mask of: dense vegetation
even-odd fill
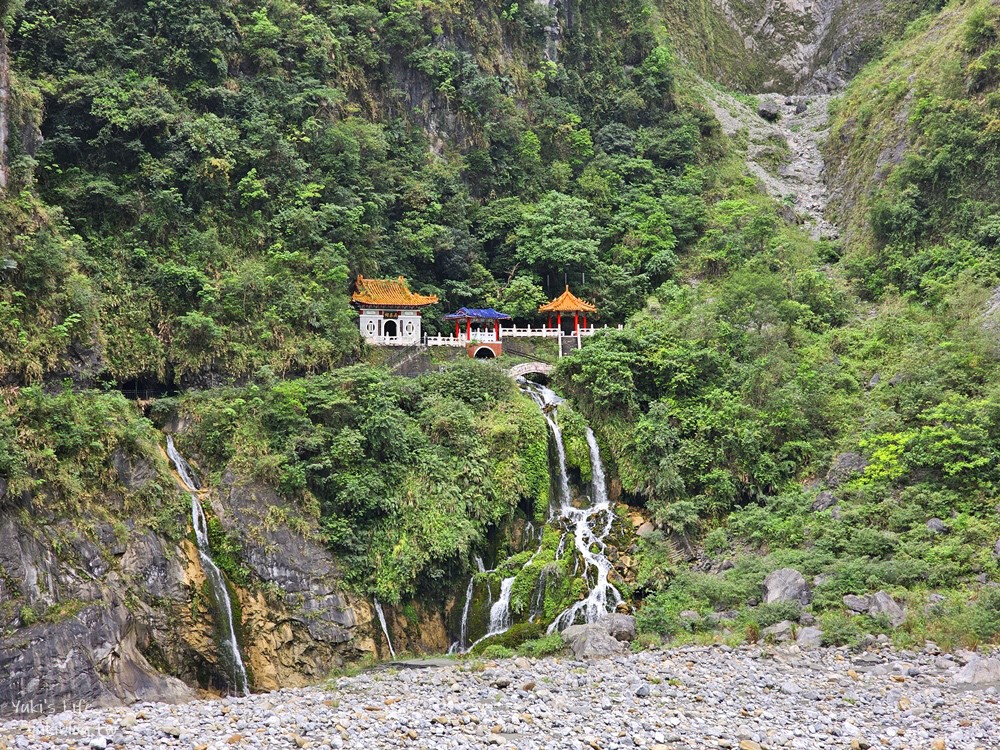
[[[524,314],[570,273],[579,290],[598,299],[610,319],[619,320],[640,306],[647,289],[670,275],[677,253],[693,241],[700,227],[704,173],[696,167],[711,123],[701,110],[676,106],[674,58],[644,23],[642,0],[592,2],[569,37],[566,58],[556,66],[539,54],[548,11],[535,3],[499,8],[470,2],[436,3],[378,0],[308,6],[291,2],[127,6],[107,0],[82,7],[72,0],[17,5],[7,17],[24,135],[12,141],[15,190],[4,206],[5,258],[0,341],[6,361],[0,376],[31,381],[67,370],[110,381],[206,383],[227,376],[245,377],[264,365],[281,374],[308,373],[343,363],[359,352],[347,296],[354,274],[402,273],[442,296],[444,308],[486,301]],[[518,52],[510,61],[487,54],[507,44]]]
[[[993,3],[960,3],[918,20],[894,49],[859,75],[840,102],[828,148],[837,173],[857,191],[842,191],[838,210],[849,231],[843,243],[799,243],[760,207],[734,227],[723,200],[711,207],[708,231],[682,263],[701,283],[662,285],[625,332],[608,332],[560,365],[558,380],[605,436],[628,497],[650,509],[668,536],[645,542],[646,571],[641,582],[652,593],[645,624],[663,634],[676,635],[695,627],[680,611],[741,610],[737,631],[751,633],[796,613],[749,609],[769,571],[790,565],[819,580],[813,599],[832,642],[855,641],[861,632],[888,625],[843,618],[842,595],[886,588],[914,604],[901,639],[934,637],[950,645],[975,643],[1000,636],[995,597],[978,585],[1000,575],[994,544],[998,541],[998,353],[988,297],[998,281],[991,228],[998,215],[996,54],[1000,14]],[[707,559],[736,564],[723,576],[663,572],[677,567],[669,533],[701,537]],[[842,482],[822,482],[836,455],[847,450],[862,455],[866,468]],[[929,592],[946,592],[947,603],[924,610]],[[944,518],[944,532],[925,523]],[[834,493],[813,507],[821,490]],[[901,158],[887,162],[899,142]],[[719,256],[727,273],[714,272]],[[721,229],[709,245],[714,222]]]
[[[295,510],[287,521],[324,540],[343,563],[347,583],[393,604],[416,593],[444,595],[458,574],[465,573],[474,549],[485,548],[487,532],[519,511],[528,518],[547,506],[549,484],[546,431],[537,406],[518,393],[512,381],[498,370],[474,362],[416,380],[393,377],[382,370],[361,365],[309,378],[264,382],[239,389],[212,391],[157,403],[160,414],[182,409],[192,419],[192,428],[182,437],[182,448],[211,466],[226,467],[245,481],[256,481],[277,489]]]
[[[151,409],[152,420],[189,419],[181,448],[217,481],[227,469],[277,488],[296,507],[294,522],[331,545],[352,587],[391,601],[451,587],[492,532],[516,513],[536,516],[547,495],[545,428],[536,408],[493,369],[471,365],[408,381],[371,366],[347,301],[353,275],[407,275],[416,290],[440,294],[443,307],[490,303],[524,319],[567,279],[624,330],[605,332],[559,364],[555,382],[597,432],[628,503],[645,509],[662,531],[641,543],[636,596],[646,596],[645,627],[670,636],[696,627],[679,612],[729,610],[741,633],[754,634],[786,611],[748,606],[768,571],[789,564],[818,579],[813,606],[832,642],[849,641],[881,623],[844,618],[840,596],[883,588],[910,598],[912,616],[902,633],[967,643],[996,637],[995,601],[976,579],[997,580],[1000,398],[995,330],[981,313],[998,282],[1000,15],[991,2],[905,3],[899,19],[928,9],[893,47],[889,27],[869,52],[878,55],[838,102],[828,151],[842,241],[810,241],[748,177],[695,92],[689,15],[721,29],[704,3],[685,14],[654,0],[597,0],[576,6],[554,61],[544,54],[550,11],[541,3],[404,0],[124,3],[107,0],[35,0],[0,6],[12,59],[11,187],[0,199],[0,497],[9,505],[32,494],[54,513],[73,513],[120,484],[109,468],[115,456],[143,456],[163,470],[152,423],[112,390],[119,385],[211,388],[162,399]],[[160,481],[120,506],[169,530],[170,493]],[[690,572],[675,554],[680,534],[712,565],[734,564],[724,575]],[[827,470],[844,451],[862,455],[866,468],[828,488]],[[585,446],[569,429],[568,450],[581,479],[590,471]],[[934,627],[920,618],[931,590],[946,592]],[[531,593],[527,573],[519,578],[513,605],[523,612]],[[537,566],[555,564],[554,540],[545,536]],[[834,505],[812,510],[820,491],[835,492]],[[748,68],[729,82],[759,80],[761,68]],[[924,525],[943,518],[944,534]]]

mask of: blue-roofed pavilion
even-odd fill
[[[480,322],[493,322],[495,338],[500,341],[500,331],[499,324],[501,320],[511,320],[511,316],[490,308],[469,308],[463,307],[453,312],[445,315],[443,319],[455,321],[455,338],[461,338],[460,330],[462,321],[465,321],[466,339],[471,341],[471,325],[473,321]]]

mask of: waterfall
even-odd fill
[[[176,450],[172,436],[167,435],[167,455],[173,464],[182,483],[190,494],[192,518],[199,556],[208,586],[208,591],[218,637],[220,665],[224,667],[232,687],[244,695],[249,695],[248,678],[236,635],[232,610],[232,604],[222,572],[211,558],[211,554],[207,522],[198,494],[199,484],[186,460]]]
[[[504,633],[512,625],[512,614],[510,608],[510,602],[515,575],[502,580],[499,599],[490,607],[490,616],[488,632],[471,645],[469,650],[485,639]]]
[[[396,659],[396,653],[393,647],[391,639],[389,635],[387,624],[382,607],[377,597],[373,597],[374,608],[389,649],[392,658]]]
[[[590,508],[578,509],[565,502],[560,509],[560,516],[574,528],[574,543],[579,556],[584,562],[584,574],[589,582],[591,570],[597,574],[586,598],[575,603],[558,616],[549,627],[547,632],[551,633],[574,624],[581,614],[586,623],[596,622],[617,606],[622,600],[620,593],[608,580],[612,565],[605,555],[607,537],[611,530],[613,517],[607,490],[605,474],[598,444],[592,431],[588,426],[586,433],[592,469],[592,494]]]
[[[460,625],[460,633],[459,640],[452,644],[448,653],[462,653],[468,641],[468,618],[474,593],[475,573],[470,577],[466,592],[466,597],[462,613]]]
[[[544,6],[552,10],[553,14],[552,24],[545,27],[546,43],[545,45],[544,56],[547,61],[554,62],[558,62],[558,44],[561,33],[558,17],[558,0],[535,0],[536,4]]]
[[[556,550],[554,558],[557,561],[561,559],[565,551],[566,540],[567,538],[567,533],[563,532]]]
[[[558,501],[561,507],[569,505],[572,499],[567,469],[565,448],[560,427],[553,415],[554,409],[564,400],[551,389],[519,378],[519,381],[539,407],[553,435],[557,450],[559,493]],[[550,513],[550,521],[554,514]]]
[[[549,633],[561,630],[575,623],[580,616],[587,623],[595,622],[617,606],[622,601],[620,592],[607,580],[612,566],[605,555],[606,539],[611,530],[613,518],[600,451],[593,431],[588,427],[586,431],[592,470],[592,488],[589,508],[580,509],[573,506],[566,465],[566,456],[562,433],[554,412],[563,399],[546,387],[527,381],[521,381],[522,386],[540,407],[554,439],[558,461],[559,497],[558,515],[549,519],[562,521],[572,532],[577,556],[575,566],[581,558],[584,563],[584,575],[590,586],[592,572],[594,581],[584,599],[575,603],[559,615],[548,628]],[[562,556],[564,537],[557,552],[556,559]]]
[[[486,571],[485,565],[483,560],[481,556],[476,555],[474,559],[479,573],[485,573]]]

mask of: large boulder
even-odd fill
[[[851,594],[843,596],[843,602],[846,607],[853,612],[858,613],[863,613],[867,612],[871,605],[871,598],[868,596],[862,596]]]
[[[790,642],[793,638],[794,625],[789,621],[785,620],[765,628],[761,632],[765,640],[778,643]]]
[[[611,636],[603,624],[572,626],[560,633],[578,659],[588,660],[604,658],[620,654],[625,647],[624,643]]]
[[[885,616],[893,627],[898,627],[905,621],[906,615],[905,608],[897,602],[885,591],[880,591],[870,596],[870,604],[867,611],[870,616],[874,617]]]
[[[953,677],[953,682],[958,685],[987,686],[1000,683],[1000,658],[995,657],[985,658],[976,655],[961,669]]]
[[[630,642],[636,638],[636,624],[635,617],[630,615],[613,613],[608,615],[602,619],[600,624],[604,626],[608,634],[617,640],[623,642]]]
[[[867,467],[867,460],[860,454],[852,452],[845,452],[837,455],[833,460],[826,476],[826,484],[831,488],[836,488],[855,475],[864,471]]]
[[[809,587],[803,575],[797,570],[790,568],[783,568],[774,571],[768,575],[764,582],[764,589],[763,600],[765,604],[789,601],[807,605],[809,601]]]
[[[931,518],[926,522],[925,526],[927,530],[934,534],[944,534],[949,531],[949,527],[939,518]]]
[[[821,647],[823,642],[823,632],[820,628],[814,627],[803,627],[798,630],[796,638],[796,644],[803,649],[813,649]]]
[[[780,119],[780,109],[776,102],[766,100],[759,103],[757,112],[760,117],[770,122],[775,122]]]

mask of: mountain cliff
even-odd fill
[[[0,4],[0,659],[0,698],[115,703],[155,697],[182,700],[197,688],[226,691],[185,494],[162,451],[166,431],[202,476],[212,551],[229,584],[254,689],[304,683],[389,647],[374,608],[381,601],[397,649],[443,651],[454,638],[466,586],[532,567],[527,525],[544,522],[552,493],[546,416],[497,369],[436,359],[420,379],[390,375],[380,353],[362,345],[348,298],[355,274],[403,276],[447,307],[494,305],[524,320],[567,281],[615,325],[557,364],[553,383],[573,402],[560,411],[573,484],[592,482],[586,424],[605,455],[615,522],[612,575],[650,638],[756,637],[778,617],[820,621],[828,643],[857,643],[866,631],[967,646],[998,637],[990,590],[998,572],[996,295],[998,10],[986,0],[822,0],[818,3],[637,0],[513,2],[392,0],[150,3],[31,1]],[[809,579],[806,610],[759,604],[764,578],[790,566]],[[558,534],[538,541],[542,612],[582,594],[571,575],[545,593],[544,576],[559,570]],[[847,609],[844,598],[889,589],[907,609],[904,625]],[[532,594],[516,576],[508,592],[523,613]],[[508,643],[540,634],[523,621]],[[476,554],[497,570],[475,574]]]

